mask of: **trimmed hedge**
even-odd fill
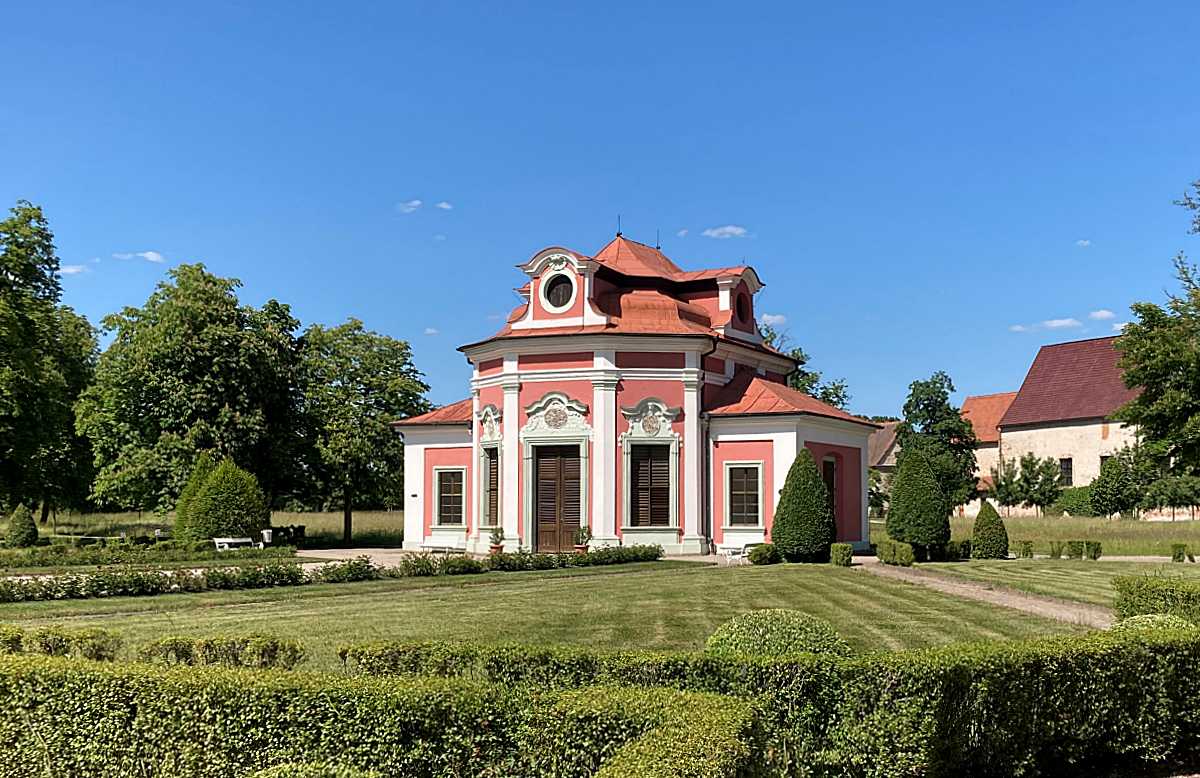
[[[208,475],[199,489],[186,504],[185,522],[180,528],[189,538],[204,539],[216,537],[249,537],[257,539],[260,531],[270,526],[270,513],[266,500],[255,476],[236,465],[231,459],[225,459]]]
[[[942,492],[930,462],[920,450],[906,450],[900,454],[897,471],[892,482],[890,503],[886,521],[886,533],[891,539],[922,547],[943,547],[951,539],[950,520],[951,507]]]
[[[772,541],[786,559],[791,562],[828,561],[829,547],[836,538],[836,527],[830,495],[812,454],[807,448],[802,448],[793,461],[775,507],[771,535]]]
[[[1102,552],[1102,543],[1099,541],[1085,541],[1084,554],[1087,559],[1095,561],[1100,559]]]
[[[913,547],[909,544],[889,539],[880,541],[876,546],[876,556],[882,564],[910,567],[915,563],[915,555]]]
[[[852,565],[853,553],[853,546],[848,543],[833,543],[830,547],[830,561],[835,566],[849,567]]]
[[[31,511],[25,504],[19,504],[13,511],[9,518],[5,541],[5,545],[10,548],[21,548],[34,546],[38,540],[38,530]]]
[[[1184,562],[1187,552],[1187,544],[1176,543],[1171,545],[1171,562],[1181,563]]]
[[[1031,541],[1024,540],[1019,542],[1019,546],[1018,557],[1024,559],[1031,559],[1034,557],[1033,542]]]
[[[296,549],[286,546],[263,548],[239,548],[218,552],[211,541],[171,541],[145,544],[120,541],[81,545],[59,543],[22,549],[0,550],[0,567],[23,568],[72,566],[100,566],[134,564],[144,565],[167,562],[183,562],[225,560],[292,558]]]
[[[119,778],[131,775],[153,775],[162,778],[226,778],[289,763],[332,762],[344,769],[374,770],[388,776],[517,775],[601,776],[608,778],[673,775],[718,778],[761,774],[766,756],[761,715],[747,702],[727,697],[630,688],[597,688],[574,691],[511,689],[459,680],[352,678],[302,673],[252,673],[216,668],[159,668],[147,665],[107,665],[40,657],[1,657],[0,662],[0,710],[21,712],[0,717],[1,778],[47,774]]]
[[[764,609],[745,612],[734,617],[718,627],[706,642],[705,651],[711,654],[734,657],[757,656],[788,656],[800,653],[832,654],[841,656],[850,655],[850,647],[825,620],[796,610],[778,609]]]
[[[384,778],[380,773],[373,771],[366,771],[331,763],[286,763],[253,773],[252,778]]]
[[[197,456],[187,481],[176,503],[174,525],[174,535],[179,538],[187,538],[192,536],[188,521],[191,505],[217,466],[209,452],[204,451]]]
[[[768,718],[774,769],[781,773],[889,776],[1003,776],[1042,773],[1052,774],[1157,762],[1199,746],[1200,701],[1193,692],[1193,679],[1200,670],[1200,630],[1159,629],[1092,633],[1083,636],[957,645],[919,651],[871,654],[850,658],[810,655],[781,658],[736,659],[691,653],[599,652],[583,649],[431,643],[381,643],[342,648],[342,656],[356,671],[368,673],[414,673],[481,678],[502,684],[580,687],[596,683],[662,686],[752,698]]]
[[[749,562],[754,565],[768,565],[780,563],[782,560],[782,556],[776,546],[771,543],[763,543],[752,548],[748,555]]]
[[[1005,526],[1000,516],[990,502],[985,499],[982,503],[974,523],[971,547],[971,557],[975,559],[1008,559],[1009,541]]]
[[[0,654],[38,654],[48,656],[69,657],[102,661],[111,661],[116,659],[123,642],[119,634],[102,628],[67,628],[55,626],[47,626],[28,632],[15,625],[0,624]]]
[[[1200,580],[1195,579],[1145,575],[1141,576],[1119,576],[1112,581],[1117,593],[1114,610],[1119,620],[1145,614],[1168,614],[1180,617],[1194,624],[1200,624]]]
[[[1133,616],[1118,621],[1109,628],[1109,632],[1142,632],[1163,629],[1170,629],[1183,630],[1196,629],[1197,625],[1178,616],[1167,614],[1152,613]]]
[[[269,668],[292,669],[304,661],[306,654],[304,647],[297,641],[264,634],[229,635],[198,638],[185,636],[165,636],[143,645],[138,654],[143,660],[171,665],[214,665],[263,669]]]

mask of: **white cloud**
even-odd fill
[[[439,209],[448,211],[453,209],[453,205],[446,201],[441,201],[436,203],[435,207]]]
[[[761,322],[765,325],[771,327],[776,327],[786,324],[787,319],[785,315],[781,315],[765,313],[759,317]]]
[[[701,235],[716,239],[742,238],[748,235],[747,229],[738,225],[724,225],[722,226],[709,228],[704,230]]]
[[[1091,245],[1091,241],[1088,239],[1080,239],[1075,242],[1075,245],[1082,248],[1086,248]]]
[[[445,241],[447,238],[447,236],[443,234],[435,234],[432,238],[436,241]]]
[[[1089,318],[1095,320],[1110,320],[1115,318],[1115,314],[1113,311],[1106,309],[1099,309],[1090,312],[1088,315]]]
[[[1131,322],[1116,322],[1112,324],[1112,330],[1115,332],[1122,332]]]
[[[139,258],[154,263],[163,263],[166,259],[164,255],[158,251],[148,250],[139,252],[119,252],[111,254],[113,258],[121,260],[130,260],[135,258]]]
[[[423,334],[427,336],[435,336],[441,333],[438,329],[431,327],[426,327]]]
[[[689,230],[685,228],[677,231],[676,236],[682,238],[688,236]]]
[[[1029,326],[1021,324],[1014,324],[1009,326],[1009,331],[1018,333],[1031,331]]]
[[[1043,326],[1049,329],[1061,329],[1082,327],[1082,323],[1078,320],[1074,318],[1061,318],[1057,319],[1052,319],[1042,322]]]
[[[412,213],[422,206],[423,201],[419,199],[413,199],[411,200],[401,202],[396,205],[397,210],[402,213]]]
[[[78,264],[74,264],[72,265],[62,265],[59,270],[59,275],[73,275],[86,272],[88,269],[86,265]]]

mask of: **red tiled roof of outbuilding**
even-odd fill
[[[1000,421],[999,426],[1004,427],[1074,420],[1107,418],[1139,393],[1125,386],[1119,364],[1120,354],[1114,347],[1116,336],[1099,338],[1043,346],[1039,351],[1016,397]]]
[[[999,443],[998,423],[1013,402],[1018,392],[1005,392],[986,395],[969,396],[964,401],[961,412],[963,417],[971,422],[977,441],[981,443]]]
[[[449,404],[420,415],[393,422],[393,426],[424,425],[449,425],[470,424],[472,412],[472,401],[470,397],[462,400]]]
[[[707,413],[712,416],[724,416],[786,414],[808,414],[852,422],[876,428],[880,426],[816,399],[804,393],[761,376],[750,370],[740,370],[726,386],[715,389],[705,403]]]

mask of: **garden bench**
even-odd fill
[[[747,557],[752,549],[760,545],[765,544],[758,542],[744,544],[740,549],[736,547],[732,547],[725,549],[724,553],[728,561],[732,561]]]
[[[225,551],[242,547],[255,547],[256,545],[252,539],[248,537],[236,538],[224,537],[222,538],[213,538],[214,545],[218,551]]]

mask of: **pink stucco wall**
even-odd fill
[[[472,451],[470,446],[447,448],[426,448],[424,459],[424,532],[427,537],[433,525],[435,513],[434,496],[434,467],[466,467],[464,486],[467,493],[463,527],[464,533],[469,532],[472,526],[474,505],[470,495]]]
[[[489,375],[497,373],[501,371],[503,366],[503,358],[497,358],[490,360],[482,361],[477,365],[480,375]]]
[[[536,278],[532,279],[531,290],[531,303],[533,307],[533,320],[552,320],[558,318],[578,317],[582,315],[584,303],[584,294],[582,278],[572,270],[568,269],[566,273],[572,277],[576,286],[575,296],[571,306],[568,310],[560,313],[551,313],[543,308],[540,290],[541,282],[550,274],[550,270],[545,270]]]
[[[685,364],[685,358],[682,353],[656,352],[623,352],[616,353],[615,360],[616,366],[622,368],[669,368],[682,369]]]
[[[770,440],[753,441],[738,441],[714,442],[712,452],[712,517],[714,541],[719,544],[723,542],[723,527],[727,524],[726,503],[725,463],[739,461],[762,461],[762,501],[763,525],[768,534],[772,525],[776,494],[773,479],[773,446]]]
[[[592,368],[594,363],[593,352],[579,352],[544,354],[535,354],[519,355],[518,360],[518,367],[522,370],[539,370]],[[590,404],[590,400],[586,401]]]
[[[837,463],[838,480],[837,489],[837,513],[835,517],[837,528],[837,541],[842,542],[862,541],[862,470],[861,449],[852,447],[809,441],[805,444],[821,469],[824,458],[831,455]]]

